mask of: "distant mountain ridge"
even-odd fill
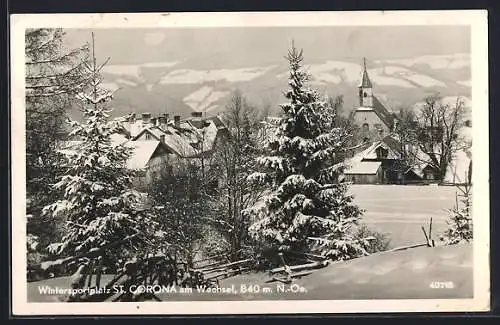
[[[104,70],[104,86],[116,91],[115,95],[113,115],[117,116],[133,112],[139,113],[144,112],[177,114],[186,117],[193,111],[204,111],[208,115],[213,115],[223,111],[230,99],[231,93],[237,89],[252,103],[258,107],[269,106],[273,112],[277,112],[284,99],[282,92],[287,88],[288,67],[285,60],[270,62],[262,66],[237,66],[229,63],[224,67],[222,63],[204,62],[199,58],[180,61],[150,62],[145,64],[123,65],[107,65]],[[469,104],[471,93],[470,55],[466,53],[443,55],[428,55],[403,59],[367,60],[368,72],[373,84],[374,94],[391,110],[396,111],[403,107],[411,107],[422,100],[425,96],[437,92],[448,98],[464,97]],[[361,57],[358,62],[346,59],[308,62],[307,57],[303,64],[311,74],[310,86],[316,89],[323,94],[344,96],[345,110],[350,111],[358,105],[357,88],[361,75]]]

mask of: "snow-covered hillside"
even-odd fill
[[[206,86],[202,86],[201,88],[185,97],[183,101],[188,105],[195,111],[208,112],[217,108],[217,105],[212,105],[222,98],[225,98],[231,92],[227,91],[214,91],[213,87]]]
[[[186,115],[195,110],[215,113],[223,110],[229,99],[232,91],[239,89],[251,101],[258,106],[269,105],[274,108],[283,101],[282,92],[287,85],[287,65],[278,57],[275,64],[244,66],[220,66],[209,60],[203,62],[201,57],[196,63],[188,60],[178,61],[151,62],[142,64],[112,64],[105,67],[105,80],[106,86],[116,91],[115,99],[116,114],[133,110],[140,112],[149,111],[153,113],[163,111],[167,108],[171,113]],[[470,55],[465,52],[449,55],[429,55],[399,59],[378,59],[367,62],[369,75],[374,85],[374,94],[395,106],[412,106],[431,92],[440,92],[444,97],[455,98],[459,96],[470,98]],[[351,109],[357,105],[357,87],[362,71],[361,60],[345,59],[333,59],[320,62],[308,62],[306,57],[305,65],[312,76],[311,85],[331,95],[343,94],[347,109]]]
[[[409,67],[420,65],[426,65],[433,69],[457,69],[466,68],[470,67],[470,54],[466,53],[455,53],[457,54],[443,55],[426,55],[412,58],[402,59],[397,59],[379,60],[375,63],[381,63],[398,64],[403,65]]]

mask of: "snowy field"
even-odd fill
[[[400,251],[379,253],[343,262],[336,262],[307,276],[297,279],[290,285],[281,285],[275,282],[269,283],[270,276],[265,272],[240,275],[221,281],[220,288],[233,289],[231,292],[202,293],[195,287],[192,292],[183,292],[177,287],[175,292],[159,293],[158,297],[163,301],[195,301],[252,300],[317,299],[321,300],[338,299],[428,299],[471,298],[473,293],[472,270],[472,245],[456,245],[430,248],[422,247]],[[29,302],[60,302],[65,297],[56,295],[41,294],[40,289],[44,287],[69,288],[70,277],[63,277],[28,283],[27,294]],[[111,276],[105,276],[107,281]]]
[[[372,229],[388,234],[391,239],[391,247],[395,247],[426,242],[421,228],[422,224],[428,230],[430,217],[433,218],[432,234],[434,239],[438,242],[439,236],[447,227],[446,221],[449,216],[446,210],[452,208],[455,204],[455,195],[457,188],[453,186],[422,186],[380,185],[352,185],[350,191],[354,196],[355,201],[365,212],[363,220]]]
[[[298,281],[300,285],[309,289],[307,294],[293,293],[279,293],[274,290],[272,294],[262,292],[258,294],[186,294],[172,294],[162,295],[162,300],[220,300],[275,299],[376,299],[413,298],[464,298],[470,296],[472,288],[472,259],[470,245],[429,248],[424,247],[397,252],[382,253],[342,263],[336,263]],[[445,230],[448,216],[446,209],[452,208],[455,202],[456,187],[451,186],[352,185],[350,190],[359,206],[365,210],[364,221],[369,227],[388,234],[391,239],[391,247],[395,247],[425,242],[421,225],[428,229],[429,218],[433,217],[433,237],[438,242],[438,234]],[[69,286],[69,277],[63,277],[28,284],[28,300],[35,302],[59,302],[62,297],[40,294],[39,286],[63,287]],[[262,287],[277,287],[265,283],[269,278],[266,273],[254,273],[224,280],[222,285],[229,287],[234,284],[238,288],[242,285],[257,283]],[[428,287],[432,281],[452,281],[454,285],[453,289],[441,290],[433,290]],[[411,273],[412,283],[405,282]]]

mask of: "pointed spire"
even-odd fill
[[[362,78],[361,82],[359,86],[361,88],[372,88],[372,84],[368,76],[366,65],[366,58],[363,58],[363,71]]]

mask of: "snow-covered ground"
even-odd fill
[[[209,300],[213,301],[230,300],[272,300],[313,299],[322,300],[393,299],[427,299],[472,298],[473,290],[473,281],[472,245],[456,245],[430,248],[426,247],[415,248],[401,251],[377,253],[369,256],[332,264],[311,274],[295,280],[293,285],[283,285],[284,292],[279,290],[280,283],[267,283],[270,278],[266,272],[243,274],[221,281],[220,288],[234,288],[235,293],[200,293],[195,289],[190,293],[173,292],[157,295],[164,301],[194,301]],[[49,287],[69,288],[70,277],[64,277],[28,283],[27,294],[29,302],[60,302],[61,296],[40,294],[40,288]],[[105,281],[109,280],[111,276],[105,276]],[[249,287],[254,289],[248,293]],[[248,289],[245,294],[242,289]]]
[[[160,297],[165,300],[231,300],[268,299],[359,299],[468,298],[472,295],[472,252],[471,245],[459,245],[455,246],[427,248],[423,247],[394,252],[385,252],[345,262],[335,263],[310,275],[300,279],[295,282],[309,291],[303,294],[281,293],[237,294],[170,294]],[[425,242],[421,228],[423,224],[427,230],[430,217],[433,218],[433,237],[438,242],[438,234],[446,230],[447,210],[454,207],[456,188],[452,186],[409,186],[387,185],[352,185],[349,192],[355,196],[356,203],[365,210],[363,221],[373,229],[387,233],[391,239],[391,247],[397,247]],[[28,283],[28,300],[34,302],[58,302],[60,297],[40,294],[38,288],[45,285],[64,288],[69,286],[69,277]],[[276,288],[276,284],[266,284],[269,277],[266,273],[254,273],[235,277],[222,281],[222,286],[234,285],[238,289],[241,285],[258,284],[261,288],[268,287]],[[453,288],[437,289],[429,287],[435,281],[446,283],[453,283]]]
[[[266,294],[261,292],[256,294],[243,294],[223,297],[231,300],[242,299],[316,299],[320,300],[343,299],[435,299],[458,298],[471,298],[473,293],[472,272],[472,245],[458,245],[452,246],[430,248],[426,247],[415,248],[401,251],[380,253],[343,262],[334,263],[309,275],[293,282],[308,291],[301,293],[281,293],[277,292],[275,283],[271,284],[264,283],[270,277],[264,274],[244,275],[228,279],[223,282],[222,287],[234,283],[236,288],[249,283],[259,283],[261,287],[270,287],[274,289],[273,294]],[[445,289],[431,288],[436,282],[449,286]]]
[[[223,297],[230,300],[243,299],[316,299],[320,300],[345,299],[353,300],[362,299],[435,299],[458,298],[471,298],[473,293],[472,260],[472,245],[458,245],[452,246],[430,248],[426,247],[415,248],[401,251],[380,253],[347,261],[334,263],[309,275],[294,281],[294,284],[308,291],[301,293],[283,293],[277,292],[275,283],[271,284],[264,283],[270,277],[264,274],[244,275],[228,279],[223,282],[222,286],[234,284],[236,288],[249,283],[259,283],[261,287],[269,287],[274,289],[273,294],[266,294],[261,292],[256,294],[242,294]],[[432,288],[437,283],[449,286],[445,289]]]
[[[388,234],[391,239],[391,246],[396,247],[426,242],[421,228],[422,224],[428,231],[429,219],[433,218],[433,238],[438,241],[438,237],[447,227],[446,221],[450,218],[447,209],[453,208],[457,191],[455,186],[428,186],[374,185],[352,185],[349,192],[354,195],[355,202],[365,211],[363,222],[371,228]]]

